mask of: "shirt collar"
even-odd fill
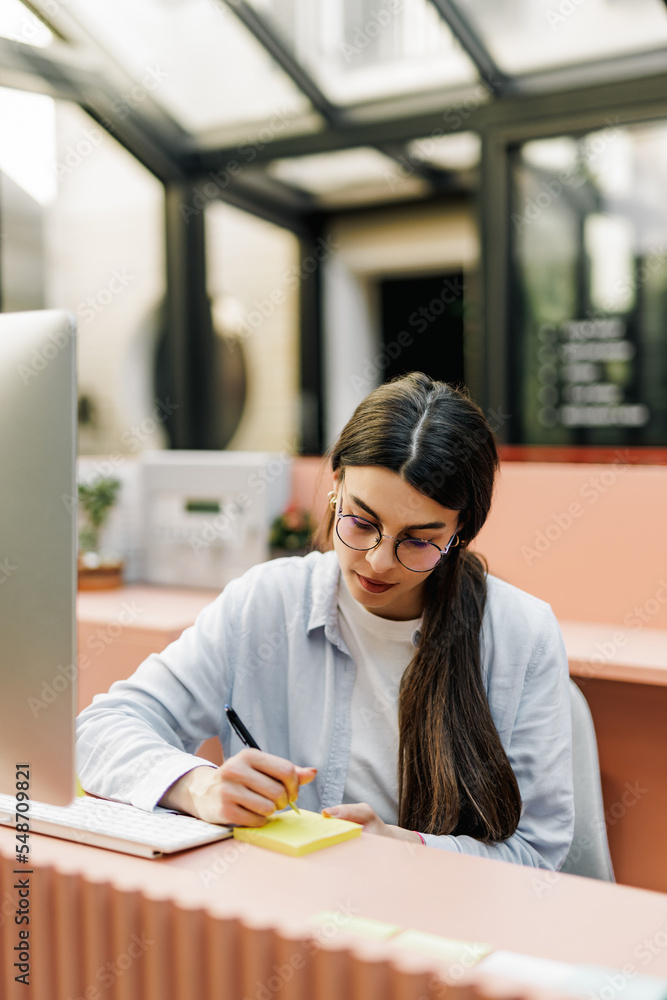
[[[333,550],[322,554],[314,568],[312,579],[312,602],[307,627],[308,634],[318,628],[324,628],[325,635],[330,641],[349,656],[349,652],[340,635],[338,620],[337,599],[340,568],[336,554]]]

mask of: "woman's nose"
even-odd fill
[[[366,557],[376,574],[380,575],[393,567],[395,562],[394,541],[388,537],[384,536],[376,547],[368,552]]]

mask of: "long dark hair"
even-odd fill
[[[521,800],[517,782],[490,713],[481,673],[480,633],[486,598],[486,564],[466,547],[484,525],[490,506],[499,458],[494,435],[480,408],[462,391],[415,372],[377,387],[358,407],[328,454],[334,472],[344,475],[345,466],[380,466],[397,473],[412,487],[448,509],[460,511],[459,542],[426,581],[421,643],[402,677],[399,696],[399,826],[425,833],[469,835],[487,843],[505,840],[515,832],[520,818]],[[319,533],[320,547],[330,548],[335,514],[331,510]]]

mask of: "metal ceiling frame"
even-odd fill
[[[346,208],[323,209],[312,195],[270,177],[264,168],[271,160],[370,146],[401,162],[410,159],[406,144],[415,139],[472,130],[483,138],[478,203],[482,266],[485,348],[479,403],[503,413],[511,407],[507,386],[508,345],[509,193],[508,145],[533,138],[592,130],[616,124],[667,117],[667,48],[516,76],[500,71],[477,31],[452,0],[430,0],[476,67],[482,83],[445,94],[425,93],[344,108],[334,105],[247,0],[218,0],[234,13],[306,97],[328,127],[319,132],[274,139],[254,152],[252,164],[232,172],[242,144],[204,149],[148,95],[139,107],[128,106],[116,87],[123,74],[100,45],[96,64],[86,65],[86,46],[96,50],[97,42],[80,31],[73,46],[58,41],[48,50],[0,39],[0,85],[44,92],[79,104],[165,185],[171,326],[172,366],[182,364],[185,399],[197,398],[196,359],[210,348],[205,337],[192,346],[186,333],[202,315],[207,289],[184,258],[185,250],[202,268],[205,263],[202,206],[219,199],[295,232],[306,248],[331,215],[344,213]],[[415,163],[413,171],[430,183],[432,195],[402,202],[417,205],[464,189],[455,173]],[[206,422],[201,405],[188,416],[182,406],[177,413],[175,439],[180,447],[203,447]],[[302,360],[320,370],[322,349],[317,297],[310,284],[305,309],[316,340],[302,344]],[[307,403],[304,414],[313,448],[313,427],[322,428],[321,397],[321,374],[310,373],[301,386]],[[192,197],[200,198],[197,224],[189,229],[181,207]],[[54,32],[67,39],[68,11],[60,7]],[[391,211],[396,201],[367,207]],[[483,266],[492,259],[498,266]]]
[[[620,113],[624,107],[647,101],[660,102],[667,91],[666,57],[659,72],[649,76],[609,81],[588,87],[585,92],[573,87],[548,93],[510,91],[502,100],[483,101],[475,94],[441,110],[416,116],[383,119],[372,123],[350,123],[332,128],[324,132],[275,139],[262,150],[257,150],[254,163],[314,154],[371,145],[375,146],[391,143],[404,143],[431,135],[442,135],[470,130],[481,133],[489,127],[526,123],[538,120],[545,122],[546,131],[554,127],[551,116],[566,117],[606,110]],[[202,151],[197,156],[203,170],[223,168],[228,161],[238,158],[238,146]]]
[[[215,0],[231,11],[284,71],[328,124],[333,125],[345,118],[344,110],[330,102],[310,75],[296,59],[265,18],[259,15],[253,6],[244,0]]]
[[[450,0],[430,0],[444,22],[452,32],[465,52],[474,64],[481,78],[491,93],[501,94],[509,78],[499,67],[491,55],[479,34],[458,6]]]
[[[62,46],[55,46],[53,52],[6,39],[0,37],[0,85],[49,93],[51,97],[76,102],[125,147],[152,173],[164,182],[185,177],[190,152],[179,127],[145,94],[141,104],[150,107],[151,116],[139,112],[138,108],[120,92],[113,91],[97,71],[78,65]],[[36,86],[36,77],[42,81],[42,86]]]
[[[452,0],[430,0],[479,71],[483,84],[451,92],[437,110],[390,114],[403,103],[390,98],[370,105],[343,108],[330,102],[268,23],[246,0],[213,0],[229,9],[278,63],[326,122],[326,130],[274,140],[253,151],[253,176],[235,173],[223,184],[208,183],[211,199],[219,198],[276,223],[304,233],[303,219],[320,208],[308,193],[266,176],[260,184],[255,169],[268,161],[370,145],[404,165],[408,160],[414,173],[427,181],[434,197],[457,188],[457,173],[426,164],[412,163],[405,145],[415,138],[473,130],[481,135],[490,127],[549,115],[568,116],[582,111],[581,77],[585,64],[511,78],[498,68],[476,30]],[[239,145],[204,149],[148,95],[140,108],[129,106],[98,71],[81,67],[59,42],[52,52],[0,38],[0,84],[35,89],[34,75],[41,77],[52,95],[77,102],[164,183],[188,178],[205,182],[239,162]],[[644,99],[647,81],[653,97],[665,91],[665,49],[646,54],[625,56],[589,64],[586,103],[587,111],[596,105],[609,107],[610,97],[617,108]],[[98,64],[111,61],[104,48],[90,38]],[[59,37],[66,33],[67,10],[52,28]],[[51,27],[51,19],[34,4],[39,16]]]

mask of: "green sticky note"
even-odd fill
[[[434,934],[412,930],[406,930],[394,939],[393,944],[396,948],[412,951],[448,962],[462,962],[466,968],[473,966],[492,950],[490,945],[477,942],[471,942],[445,938]]]
[[[310,922],[325,930],[328,937],[332,937],[329,928],[363,938],[382,941],[393,937],[401,931],[401,926],[387,923],[369,918],[350,916],[339,911],[323,911],[310,918]]]
[[[348,840],[361,834],[362,826],[358,824],[302,809],[298,814],[289,809],[270,818],[264,826],[258,828],[244,827],[235,827],[233,832],[234,838],[292,856],[300,856]]]

